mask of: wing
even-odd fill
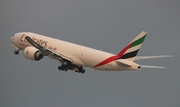
[[[136,56],[134,60],[149,59],[159,58],[168,57],[172,57],[172,55],[161,55],[159,56]]]
[[[74,61],[70,58],[64,55],[51,50],[47,48],[40,45],[34,41],[28,36],[25,37],[28,42],[35,47],[40,50],[40,51],[43,55],[48,56],[52,58],[54,58],[59,60],[63,63],[64,62],[70,61],[68,62],[72,62]]]

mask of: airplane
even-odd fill
[[[24,56],[28,59],[32,60],[37,61],[41,60],[44,56],[47,56],[53,59],[58,60],[61,64],[61,66],[58,66],[58,69],[64,71],[73,70],[76,72],[81,73],[85,73],[85,69],[82,67],[87,67],[92,68],[98,70],[107,71],[111,71],[132,70],[140,70],[142,66],[143,67],[150,68],[163,68],[165,67],[155,66],[151,66],[141,65],[134,62],[135,60],[148,59],[156,58],[169,57],[173,57],[169,55],[149,56],[136,56],[141,47],[144,40],[148,32],[142,31],[139,35],[121,50],[118,54],[114,54],[95,49],[76,44],[61,40],[38,34],[37,34],[30,32],[21,32],[14,34],[11,38],[12,45],[15,49],[14,54],[18,55],[20,50],[23,50]]]

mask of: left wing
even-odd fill
[[[64,55],[51,50],[47,48],[40,45],[34,41],[28,36],[25,37],[28,42],[35,47],[40,50],[40,51],[43,55],[52,57],[58,59],[63,62],[68,62],[66,61],[72,62],[74,61],[70,58]]]

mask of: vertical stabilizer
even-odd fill
[[[116,55],[120,57],[116,59],[127,59],[131,61],[134,61],[134,59],[140,49],[145,38],[147,34],[147,32],[143,31],[133,40],[121,51]]]

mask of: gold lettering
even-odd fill
[[[20,39],[21,42],[25,42],[25,38],[26,36],[27,35],[23,34]]]
[[[48,47],[47,46],[48,41],[44,41],[43,44],[44,47]]]
[[[39,40],[39,43],[44,42],[41,40]]]
[[[42,46],[47,47],[48,41],[45,41],[41,39],[35,38],[34,36],[30,38],[32,39],[32,40],[38,44],[40,44]],[[29,42],[24,38],[28,35],[24,34],[20,37],[20,41],[25,43]]]
[[[43,42],[40,42],[40,46],[41,45],[45,47],[47,47],[45,45],[45,41],[41,41]]]

